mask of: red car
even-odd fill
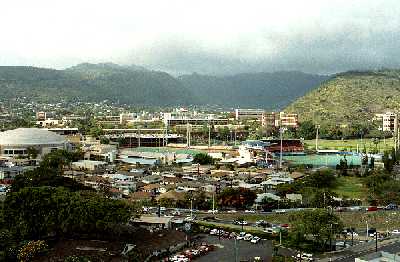
[[[367,208],[367,210],[368,212],[373,211],[377,211],[378,209],[378,207],[376,206],[371,206]]]

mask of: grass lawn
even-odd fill
[[[353,151],[357,151],[357,144],[361,152],[364,148],[364,144],[367,150],[370,151],[377,149],[381,152],[390,149],[394,146],[394,142],[392,138],[384,140],[382,138],[376,146],[371,139],[364,139],[361,141],[360,139],[342,140],[332,140],[318,139],[318,149],[331,149],[336,150]],[[315,149],[315,140],[306,140],[304,141],[306,148]]]
[[[339,197],[346,198],[354,198],[363,200],[366,199],[368,191],[367,190],[363,183],[363,179],[358,177],[341,176],[337,178],[337,186],[333,191],[339,195]]]
[[[366,221],[368,222],[369,228],[376,228],[380,231],[386,231],[387,228],[390,232],[394,229],[400,229],[400,211],[379,211],[373,212],[359,211],[357,212],[335,212],[336,215],[340,217],[345,227],[354,227],[360,230],[366,228]],[[217,217],[224,220],[232,220],[236,219],[240,217],[249,222],[254,222],[258,220],[262,219],[269,222],[277,224],[288,223],[296,223],[293,221],[289,221],[289,213],[283,214],[217,214]],[[228,227],[231,227],[236,229],[241,227],[231,224],[227,224]],[[247,230],[251,227],[246,227]]]

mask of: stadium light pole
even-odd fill
[[[282,162],[283,146],[283,134],[286,129],[287,128],[282,127],[279,129],[280,135],[280,156],[279,169],[282,169]]]
[[[315,149],[318,153],[318,139],[319,133],[320,125],[316,125],[316,140],[315,145]]]

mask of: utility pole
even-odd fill
[[[138,129],[138,147],[141,147],[141,134],[139,126]]]
[[[234,241],[234,250],[235,262],[238,262],[238,255],[237,240],[235,236]]]
[[[190,135],[191,137],[190,129],[190,125],[191,124],[187,123],[187,147],[190,148],[191,139]]]
[[[215,196],[213,192],[212,199],[213,209],[212,213],[215,214]]]
[[[397,152],[399,148],[400,144],[399,141],[400,143],[400,138],[399,134],[400,136],[399,129],[399,122],[398,115],[396,112],[395,117],[395,131],[396,141],[397,141],[396,143],[395,152]]]
[[[316,140],[315,145],[315,149],[318,153],[318,141],[319,131],[320,125],[316,125]]]
[[[210,151],[211,143],[211,126],[209,122],[208,124],[208,148]]]
[[[168,144],[168,139],[167,141],[168,137],[168,125],[165,126],[164,139],[164,146],[166,147]]]
[[[236,146],[236,128],[235,126],[234,133],[234,146]]]
[[[191,222],[193,218],[193,200],[191,197],[190,201],[191,205],[191,211],[190,209],[191,215],[190,213]]]

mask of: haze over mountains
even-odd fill
[[[287,72],[238,74],[229,76],[214,76],[194,74],[174,77],[167,73],[158,71],[154,71],[138,66],[122,66],[110,63],[94,64],[84,63],[62,70],[58,70],[29,67],[10,67],[6,66],[0,67],[0,91],[6,99],[17,96],[27,96],[37,100],[51,101],[68,100],[77,100],[100,101],[106,99],[116,102],[150,106],[195,105],[218,105],[226,107],[256,107],[270,109],[280,109],[319,85],[323,81],[328,80],[328,76],[313,75],[292,71]]]

